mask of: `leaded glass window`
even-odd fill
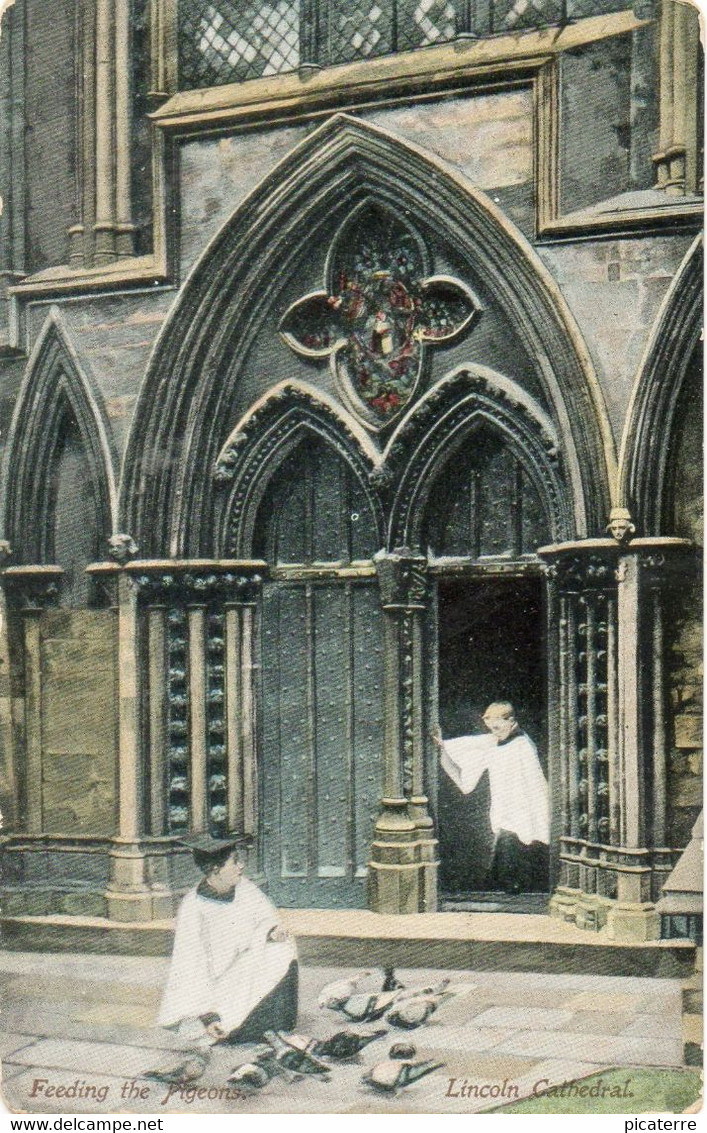
[[[631,7],[627,0],[489,0],[483,3],[471,3],[467,0],[266,0],[179,0],[179,89],[193,89],[289,73],[303,66],[322,67],[367,59],[451,41],[460,35],[483,36],[521,32]]]
[[[295,70],[300,62],[300,3],[287,0],[272,0],[268,3],[244,3],[239,0],[180,0],[179,61],[180,84],[181,88],[200,88],[273,75]]]

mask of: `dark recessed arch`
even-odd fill
[[[31,356],[13,416],[6,454],[3,529],[17,561],[27,563],[55,562],[57,466],[70,449],[79,460],[88,483],[84,485],[95,521],[96,553],[114,529],[116,496],[109,431],[98,399],[81,368],[57,313],[52,311]]]
[[[376,448],[359,427],[314,390],[293,382],[276,387],[240,422],[225,444],[216,463],[214,477],[220,486],[216,507],[217,555],[246,559],[252,557],[257,517],[270,483],[295,449],[307,439],[327,445],[349,471],[359,496],[365,503],[377,536],[377,548],[384,544],[384,521],[380,500],[368,480],[376,463]]]
[[[669,493],[670,457],[677,410],[685,380],[699,345],[703,322],[702,282],[703,278],[703,243],[701,235],[693,243],[667,293],[654,327],[646,353],[635,382],[621,449],[620,470],[620,500],[630,511],[640,535],[671,534],[665,530],[667,497]]]
[[[368,199],[391,208],[405,207],[442,240],[451,241],[489,283],[510,320],[528,344],[564,445],[564,454],[573,496],[573,534],[594,533],[604,526],[614,475],[613,443],[603,400],[588,353],[560,291],[530,245],[488,199],[442,161],[376,127],[345,115],[336,115],[299,145],[237,210],[192,271],[158,341],[142,390],[125,459],[121,490],[120,521],[147,554],[208,554],[215,509],[210,470],[224,442],[221,423],[227,421],[239,370],[267,310],[277,299],[278,279],[284,279],[324,224],[345,216]]]

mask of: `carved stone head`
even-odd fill
[[[619,543],[625,543],[629,541],[636,529],[631,519],[630,513],[627,508],[618,507],[611,510],[609,523],[606,529],[609,534]]]
[[[109,550],[110,557],[123,566],[131,559],[137,555],[139,549],[138,546],[130,535],[125,533],[117,533],[110,536],[107,541]]]

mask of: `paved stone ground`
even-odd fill
[[[228,1100],[223,1096],[229,1071],[249,1058],[250,1047],[214,1048],[207,1070],[196,1085],[221,1094],[221,1098],[172,1097],[164,1104],[168,1087],[141,1079],[147,1069],[174,1066],[184,1048],[173,1034],[153,1024],[168,961],[159,958],[0,952],[3,1033],[0,1040],[5,1104],[14,1111],[47,1113],[292,1112],[474,1112],[531,1094],[535,1083],[557,1084],[612,1067],[625,1067],[629,1082],[632,1067],[680,1067],[680,982],[666,979],[493,972],[402,970],[397,973],[406,984],[427,984],[448,974],[458,994],[440,1008],[428,1024],[412,1032],[394,1030],[368,1046],[356,1062],[335,1066],[328,1081],[305,1078],[290,1084],[279,1078],[254,1095]],[[420,1058],[434,1058],[446,1065],[395,1097],[375,1093],[361,1081],[366,1067],[386,1057],[392,1041],[412,1040]],[[326,984],[351,970],[309,966],[301,971],[299,1033],[324,1037],[342,1029],[342,1016],[317,1007],[317,993]],[[55,1098],[39,1092],[38,1078],[52,1087],[78,1085],[79,1098]],[[125,1083],[134,1081],[136,1088],[150,1091],[144,1097],[121,1097]],[[106,1098],[95,1100],[102,1088]]]

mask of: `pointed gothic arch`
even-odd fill
[[[314,389],[297,382],[284,382],[273,389],[246,415],[231,434],[216,462],[214,478],[221,486],[221,499],[217,507],[218,556],[246,559],[251,556],[257,513],[271,480],[298,443],[308,434],[322,440],[339,456],[356,480],[371,512],[379,537],[379,547],[383,544],[384,521],[379,499],[367,482],[379,456],[376,447],[354,420]]]
[[[55,478],[57,463],[69,438],[85,460],[97,530],[103,540],[114,530],[117,499],[109,430],[100,402],[81,367],[58,312],[54,309],[50,313],[30,358],[13,416],[6,454],[3,528],[17,561],[27,563],[54,562]]]
[[[622,442],[620,461],[620,500],[630,511],[640,535],[671,534],[664,530],[668,466],[677,408],[686,375],[700,340],[703,321],[703,240],[700,234],[691,246],[665,297],[635,381]]]
[[[427,393],[400,424],[385,454],[385,465],[396,484],[392,505],[389,538],[390,546],[419,546],[423,517],[429,496],[440,470],[466,440],[484,425],[503,440],[524,470],[542,502],[549,526],[549,537],[554,543],[571,537],[573,518],[571,492],[566,482],[558,436],[548,415],[515,383],[484,367],[461,367]]]
[[[530,245],[486,197],[441,160],[380,128],[343,114],[334,116],[291,152],[245,200],[195,265],[156,345],[142,389],[125,458],[121,490],[120,523],[135,536],[144,554],[191,555],[209,553],[214,509],[210,471],[225,440],[217,423],[227,421],[241,360],[245,358],[265,315],[277,299],[278,285],[302,255],[303,243],[315,241],[323,225],[346,215],[368,198],[392,209],[406,207],[443,240],[450,241],[487,280],[517,332],[524,338],[564,443],[567,474],[572,485],[575,534],[594,533],[604,526],[614,480],[614,449],[605,406],[585,345],[560,291]]]

